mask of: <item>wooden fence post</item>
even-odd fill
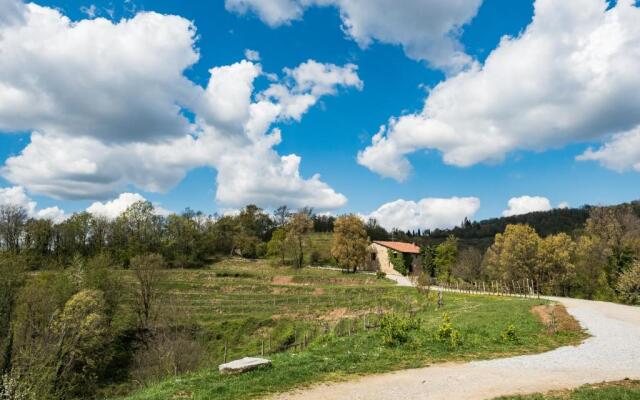
[[[224,352],[223,359],[223,363],[226,363],[227,361],[227,339],[225,339],[224,346]]]

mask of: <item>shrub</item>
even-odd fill
[[[316,250],[314,250],[310,253],[309,260],[310,264],[313,265],[318,265],[320,262],[321,257],[320,253]]]
[[[620,276],[617,285],[618,296],[622,302],[634,305],[640,305],[640,262],[636,262]]]
[[[379,279],[384,279],[386,277],[386,273],[382,271],[377,271],[376,274],[376,278]]]
[[[0,400],[35,400],[35,396],[31,390],[20,379],[7,374],[0,377]]]
[[[437,340],[441,342],[445,342],[449,343],[452,347],[456,347],[460,345],[462,341],[460,332],[454,328],[447,313],[443,314],[442,322],[438,329],[436,336]]]
[[[505,328],[501,333],[500,336],[502,340],[502,341],[507,342],[516,343],[519,341],[516,328],[513,324],[511,324]]]
[[[415,329],[419,326],[418,321],[395,313],[391,313],[383,316],[381,320],[380,325],[384,343],[388,345],[396,345],[404,343],[408,340],[410,331]]]

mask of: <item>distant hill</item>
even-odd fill
[[[463,247],[472,246],[484,250],[492,244],[496,234],[503,232],[508,224],[527,224],[531,226],[542,236],[563,232],[571,235],[582,230],[589,215],[590,206],[585,206],[581,208],[563,209],[554,209],[549,211],[537,212],[507,217],[494,218],[480,221],[464,221],[461,226],[446,230],[437,229],[422,236],[431,245],[440,243],[450,235],[456,236]]]
[[[461,226],[445,230],[437,229],[426,233],[418,240],[430,245],[437,245],[446,239],[450,234],[458,237],[461,247],[475,247],[484,250],[492,244],[496,234],[503,232],[508,224],[527,224],[531,226],[543,237],[562,232],[573,235],[584,229],[584,225],[593,206],[586,205],[580,208],[555,209],[548,211],[534,212],[515,216],[495,218],[475,222],[464,221]],[[640,201],[615,205],[610,207],[632,206],[636,214],[640,217]]]

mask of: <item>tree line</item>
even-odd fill
[[[635,203],[609,207],[590,207],[588,217],[580,228],[574,229],[572,234],[562,232],[541,236],[532,226],[525,224],[506,224],[504,231],[496,234],[492,243],[485,251],[480,247],[461,245],[461,240],[450,234],[441,244],[422,247],[423,273],[439,281],[450,282],[458,280],[468,282],[490,281],[515,282],[530,281],[540,293],[550,295],[617,301],[633,304],[640,304],[640,210]]]

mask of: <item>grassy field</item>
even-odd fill
[[[422,366],[443,361],[481,359],[544,351],[566,344],[579,342],[585,335],[571,323],[551,334],[531,309],[545,302],[529,299],[445,294],[443,308],[437,311],[433,297],[418,293],[415,289],[394,287],[389,281],[364,274],[345,274],[334,270],[275,268],[263,261],[228,260],[204,270],[174,270],[169,272],[163,288],[169,299],[165,303],[183,326],[190,325],[201,348],[200,369],[196,372],[177,376],[155,383],[151,382],[132,394],[121,398],[129,400],[186,398],[191,399],[245,399],[321,381],[346,379],[358,375]],[[381,316],[390,313],[414,316],[415,325],[404,344],[390,346],[383,343],[382,332],[377,327]],[[226,343],[228,360],[260,354],[263,350],[273,362],[272,368],[236,376],[220,376],[216,367],[223,360]],[[449,340],[439,340],[437,333],[442,326],[444,313],[450,317],[453,329],[460,333],[460,342],[453,346]],[[511,324],[515,328],[512,340],[504,339],[502,334]]]
[[[536,394],[524,396],[501,397],[495,400],[636,400],[640,399],[640,381],[624,380],[624,381],[605,383],[594,385],[586,385],[577,389],[558,392],[553,392],[545,395],[541,394]]]

